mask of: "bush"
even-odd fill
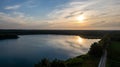
[[[50,61],[46,59],[42,59],[41,62],[40,61],[37,65],[36,63],[34,67],[67,67],[65,63],[63,62],[65,61],[61,61],[56,59],[51,62]]]
[[[56,59],[52,61],[51,66],[52,67],[67,67],[65,63],[63,62],[65,61],[61,61]]]
[[[89,50],[88,54],[94,57],[101,57],[102,53],[103,55],[103,50],[102,46],[97,43],[93,43],[91,46],[90,50]]]
[[[50,61],[47,59],[42,59],[41,62],[40,62],[37,64],[35,64],[35,67],[52,67],[50,65]]]

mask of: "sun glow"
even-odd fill
[[[85,19],[86,18],[82,15],[78,16],[75,18],[77,19],[79,23],[83,23],[83,22]]]
[[[77,39],[79,43],[83,43],[83,39],[82,38],[78,36]]]

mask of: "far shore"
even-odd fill
[[[16,35],[15,39],[16,37],[17,39],[18,35],[47,35],[45,34],[49,35],[47,34],[54,35],[75,35],[80,36],[84,38],[91,39],[100,39],[106,34],[116,35],[116,36],[120,34],[120,30],[25,30],[11,29],[0,29],[0,34],[7,34],[12,35],[10,34],[15,34],[14,37]]]
[[[7,39],[15,39],[19,38],[18,35],[14,34],[0,34],[0,40]]]

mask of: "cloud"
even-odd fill
[[[10,28],[14,29],[12,28],[17,29],[39,29],[42,28],[40,29],[44,28],[48,28],[46,27],[50,25],[48,24],[52,24],[46,21],[40,20],[38,20],[40,19],[36,20],[36,17],[33,17],[25,14],[21,12],[14,12],[16,11],[13,12],[10,14],[5,13],[1,12],[0,13],[0,28],[3,29],[9,28],[12,29]]]
[[[25,14],[25,13],[18,12],[14,9],[19,9],[21,7],[27,7],[33,8],[31,7],[36,7],[38,3],[36,5],[37,0],[36,1],[32,0],[29,0],[21,4],[18,5],[8,6],[4,8],[8,10],[13,10],[15,11],[9,14],[4,13],[0,13],[0,23],[4,24],[5,22],[12,27],[12,25],[16,24],[16,26],[18,25],[22,25],[21,28],[26,28],[43,29],[106,29],[120,29],[120,12],[119,14],[120,8],[119,10],[120,5],[120,1],[118,0],[71,0],[67,3],[56,7],[53,11],[49,13],[47,19],[40,20],[40,18],[36,16],[30,16]],[[78,22],[75,18],[80,15],[82,15],[86,17],[86,18],[84,22],[86,23],[83,24],[76,23]]]
[[[15,22],[20,23],[21,23],[21,24],[25,22],[27,19],[27,17],[25,17],[24,13],[16,12],[14,12],[10,14],[5,13],[1,12],[0,13],[0,18],[1,16],[0,20],[2,20],[8,22],[17,23]]]
[[[15,5],[11,6],[6,6],[5,9],[9,10],[13,10],[17,9],[21,7],[21,5]]]
[[[14,10],[18,9],[22,7],[23,9],[23,7],[32,8],[37,6],[36,2],[38,1],[36,0],[28,0],[19,4],[7,6],[3,9],[10,10]]]
[[[10,29],[14,28],[18,28],[22,27],[22,24],[18,23],[16,18],[11,17],[9,16],[11,15],[7,14],[0,12],[0,29],[9,29],[10,27]]]
[[[57,8],[47,16],[50,17],[54,23],[53,23],[52,27],[56,27],[55,28],[60,26],[61,27],[70,28],[74,29],[73,28],[79,29],[84,28],[84,29],[88,28],[87,29],[91,28],[91,29],[95,28],[95,29],[99,28],[99,29],[101,28],[102,30],[102,27],[109,29],[109,28],[112,29],[113,27],[113,30],[116,26],[119,30],[120,28],[120,22],[119,17],[120,19],[120,12],[119,14],[120,8],[119,10],[120,4],[119,5],[120,1],[116,0],[87,0],[83,1],[75,0],[74,1],[72,0],[72,1],[59,7],[60,8]],[[84,15],[86,17],[85,24],[87,25],[82,26],[81,24],[77,25],[76,25],[77,23],[73,25],[70,24],[74,24],[72,23],[77,22],[75,18],[76,16],[80,16],[78,15]],[[58,25],[56,24],[58,20],[59,21],[60,21]],[[103,21],[105,22],[100,22]]]
[[[73,1],[66,4],[67,5],[62,6],[59,8],[57,8],[47,16],[50,17],[54,19],[59,19],[57,20],[62,19],[66,19],[67,21],[70,17],[70,19],[75,17],[79,15],[81,15],[87,10],[89,9],[87,7],[97,2],[95,1],[96,2],[88,1],[81,1],[77,2],[79,1],[75,2],[77,1]],[[75,20],[74,18],[72,21]]]
[[[13,14],[5,14],[7,13],[0,12],[0,26],[4,28],[21,28],[26,26],[27,24],[27,22],[29,22],[28,19],[29,21],[29,17],[26,17],[23,13],[15,12],[11,13]]]

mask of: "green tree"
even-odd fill
[[[61,61],[56,59],[52,61],[51,66],[52,67],[67,67],[64,61]]]
[[[35,64],[35,67],[51,67],[50,62],[48,59],[43,59],[37,64]]]
[[[102,46],[95,42],[95,43],[92,44],[90,49],[88,53],[90,55],[96,57],[101,57],[102,53],[103,55],[103,50]]]
[[[111,42],[111,36],[108,34],[104,35],[103,37],[99,42],[99,43],[105,50],[107,47]]]

